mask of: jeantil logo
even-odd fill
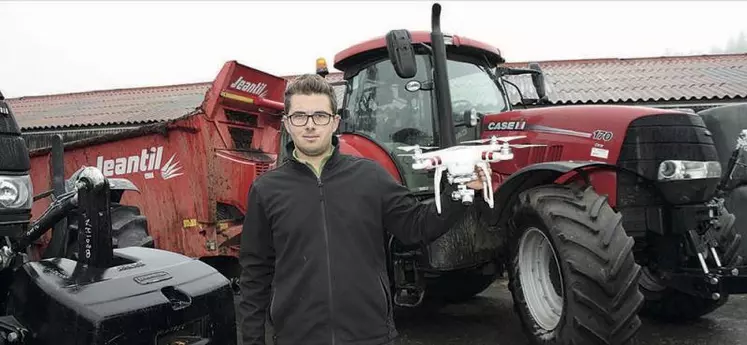
[[[103,156],[98,156],[96,164],[97,168],[107,177],[137,173],[144,173],[144,178],[149,179],[154,178],[154,171],[160,171],[161,179],[166,180],[182,175],[179,161],[174,161],[176,155],[174,153],[165,164],[161,165],[163,152],[163,147],[159,146],[141,150],[140,154],[130,156],[107,159]]]

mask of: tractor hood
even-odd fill
[[[574,153],[572,158],[564,154],[564,158],[601,161],[613,164],[617,161],[627,131],[633,121],[645,117],[670,114],[687,117],[697,117],[697,115],[677,111],[643,107],[582,105],[584,106],[564,106],[519,110],[485,116],[482,121],[482,137],[524,135],[528,137],[511,143],[533,143],[578,144],[588,148]]]
[[[527,149],[517,149],[513,160],[500,162],[496,171],[511,173],[527,165],[551,161],[596,161],[610,165],[626,173],[617,175],[617,187],[608,182],[608,189],[603,191],[621,206],[644,203],[645,198],[635,186],[640,178],[655,183],[668,204],[682,204],[703,202],[711,198],[719,181],[722,169],[712,135],[699,115],[682,111],[630,106],[560,106],[508,112],[485,116],[482,122],[482,137],[501,136],[527,136],[510,143],[515,144],[529,143],[546,145]]]

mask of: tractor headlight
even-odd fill
[[[662,161],[659,167],[658,174],[659,181],[682,180],[697,179],[720,178],[722,173],[721,166],[718,161],[694,161],[672,160]]]
[[[31,209],[33,200],[32,195],[33,190],[31,180],[29,175],[23,175],[21,176],[0,176],[0,209]]]

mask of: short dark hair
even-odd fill
[[[337,101],[334,89],[329,82],[319,75],[315,74],[303,74],[291,81],[286,89],[284,96],[284,104],[286,113],[290,108],[290,102],[291,96],[300,94],[304,95],[321,94],[328,96],[333,115],[337,113]]]

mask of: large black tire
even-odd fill
[[[641,280],[641,289],[645,297],[645,303],[639,315],[666,322],[680,322],[694,320],[710,313],[721,307],[728,301],[729,297],[728,293],[721,293],[719,300],[691,295],[669,287],[665,287],[659,282],[654,273],[645,268]],[[742,240],[742,236],[736,232],[735,216],[722,207],[720,211],[719,225],[715,230],[719,245],[717,252],[723,265],[741,265],[743,261],[739,251]]]
[[[534,344],[601,344],[620,345],[633,343],[641,324],[638,314],[644,299],[637,285],[641,270],[635,262],[632,251],[634,241],[623,229],[620,215],[609,206],[606,196],[600,196],[591,187],[547,185],[521,192],[509,225],[509,288],[513,295],[514,307],[528,336]],[[542,317],[541,311],[550,316]]]
[[[153,248],[154,244],[152,237],[148,235],[147,218],[143,216],[138,208],[134,206],[124,205],[117,203],[111,203],[112,242],[114,248],[121,248],[133,246],[137,246]],[[67,257],[73,259],[77,259],[78,243],[77,239],[78,229],[77,221],[73,220],[69,225],[70,238],[68,244],[67,253]]]

